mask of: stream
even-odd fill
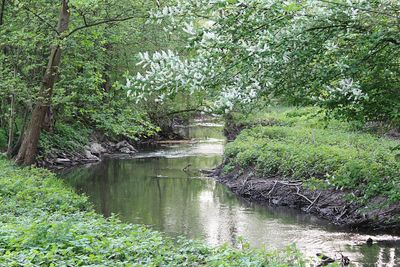
[[[196,121],[190,126],[176,129],[193,141],[187,142],[167,143],[145,149],[130,158],[113,157],[105,159],[99,163],[87,166],[81,166],[59,174],[80,193],[86,194],[98,212],[108,216],[114,213],[119,215],[122,221],[147,225],[172,237],[183,236],[194,239],[199,239],[211,245],[218,245],[226,243],[236,246],[239,238],[243,238],[254,247],[265,247],[269,249],[281,248],[295,243],[303,254],[312,257],[321,252],[331,257],[339,257],[340,252],[349,257],[353,266],[400,266],[400,237],[386,235],[362,234],[345,231],[313,216],[289,208],[279,207],[265,207],[247,202],[237,197],[224,186],[218,183],[213,179],[205,177],[199,170],[214,168],[222,162],[225,140],[222,133],[222,125],[200,121]],[[372,246],[367,246],[365,242],[370,236],[375,242]]]

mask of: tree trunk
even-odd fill
[[[15,114],[16,116],[15,107],[15,96],[13,95],[11,95],[10,108],[11,112],[10,110],[9,126],[8,139],[7,156],[10,157],[11,157],[13,145],[14,138]]]
[[[104,80],[103,84],[103,88],[106,93],[109,93],[112,87],[112,83],[111,79],[110,74],[112,70],[112,67],[110,63],[111,61],[111,59],[106,61],[103,72],[103,80]],[[106,56],[110,56],[110,59],[112,56],[112,48],[113,48],[112,44],[108,43],[104,46],[104,47],[106,51]]]
[[[0,128],[4,128],[5,126],[5,122],[4,124],[5,119],[5,115],[6,113],[5,108],[6,110],[5,103],[5,99],[3,98],[1,98],[0,109]]]
[[[20,134],[16,143],[12,150],[11,154],[11,158],[12,157],[16,156],[18,152],[20,147],[21,147],[23,139],[25,129],[26,129],[28,119],[28,115],[29,111],[27,109],[24,113],[23,121],[22,126],[20,132]]]
[[[48,110],[51,100],[53,89],[61,59],[62,50],[58,43],[51,47],[51,52],[45,74],[42,81],[41,89],[39,93],[39,97],[32,112],[31,120],[25,132],[21,146],[15,160],[19,165],[30,165],[34,163],[36,158],[37,148],[46,113]],[[58,32],[60,35],[68,29],[70,14],[68,4],[68,0],[62,0],[58,24]]]
[[[6,0],[0,0],[1,2],[1,4],[0,9],[1,7],[0,14],[0,26],[4,25],[4,20],[6,5]],[[6,55],[7,53],[7,45],[4,45],[2,49],[4,54]]]
[[[5,8],[6,0],[1,0],[1,4],[0,17],[0,26],[3,25],[4,20]]]
[[[6,106],[5,99],[3,98],[1,98],[0,109],[0,128],[4,128],[6,123],[5,124],[6,118],[5,119],[6,110]],[[4,16],[5,12],[6,0],[0,0],[0,25],[1,27],[4,23]],[[6,47],[4,46],[2,50],[5,55],[6,55]]]
[[[51,105],[52,104],[50,104],[47,109],[44,120],[43,127],[44,130],[50,133],[53,133],[54,131],[54,116],[53,109]]]

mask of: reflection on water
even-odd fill
[[[196,124],[196,126],[178,129],[183,133],[198,141],[194,143],[163,145],[150,151],[139,153],[132,159],[107,159],[98,164],[73,170],[62,175],[79,191],[87,194],[97,210],[107,216],[116,213],[120,214],[121,219],[128,222],[145,224],[173,236],[183,235],[190,238],[201,239],[212,245],[227,243],[234,245],[238,237],[242,236],[254,246],[265,246],[269,248],[279,248],[295,243],[306,255],[313,256],[318,252],[322,252],[332,257],[339,256],[339,252],[349,256],[355,266],[393,266],[400,265],[400,241],[396,237],[386,236],[372,236],[378,243],[367,247],[364,242],[369,236],[339,231],[325,222],[309,215],[285,208],[267,208],[248,203],[236,197],[227,189],[213,180],[203,177],[199,171],[201,169],[211,169],[221,162],[224,142],[221,133],[221,128],[213,124],[206,125]]]

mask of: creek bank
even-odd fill
[[[365,188],[357,187],[347,188],[327,184],[321,189],[309,187],[307,176],[294,176],[280,175],[279,166],[285,165],[287,169],[288,163],[282,160],[298,157],[297,165],[291,165],[293,173],[300,167],[306,165],[311,171],[319,167],[334,173],[335,169],[327,165],[321,166],[321,162],[332,163],[335,156],[341,158],[340,153],[348,151],[340,148],[354,146],[356,140],[352,143],[347,143],[340,147],[336,137],[329,139],[331,133],[310,127],[311,137],[300,135],[301,128],[292,126],[299,122],[297,118],[288,117],[283,119],[272,119],[256,122],[237,122],[233,120],[227,120],[224,133],[228,140],[233,141],[230,151],[226,151],[224,163],[216,169],[210,175],[229,188],[237,195],[245,199],[265,205],[286,206],[301,210],[327,220],[334,224],[344,228],[359,231],[371,231],[400,235],[400,201],[388,201],[389,197],[384,194],[375,194],[365,199]],[[315,155],[319,155],[315,148],[318,144],[325,151],[324,158],[316,157],[316,161],[309,161],[306,153],[314,148]],[[324,173],[312,174],[313,179],[323,183],[325,178]],[[396,179],[389,180],[390,176],[380,179],[389,183],[393,183],[393,188],[396,188]],[[339,155],[332,153],[332,158],[326,155],[329,151],[340,151]],[[358,145],[358,149],[366,149],[366,144]],[[291,145],[290,150],[283,149],[287,144]],[[359,160],[359,154],[355,154],[354,159]],[[277,161],[268,161],[272,156]],[[273,162],[274,166],[269,165],[265,162]],[[329,150],[333,145],[336,150]],[[312,165],[313,162],[317,162],[318,166]],[[359,139],[366,138],[360,134]],[[362,168],[370,168],[367,164]],[[295,135],[290,140],[290,134]],[[383,184],[376,184],[378,188]],[[376,140],[370,137],[371,142]],[[294,142],[296,138],[301,141]],[[362,173],[368,173],[361,169]],[[364,183],[370,183],[366,179]],[[253,128],[257,130],[252,133]],[[246,128],[246,132],[242,133]],[[293,129],[293,133],[289,132]],[[269,147],[268,151],[265,147]]]
[[[188,140],[177,131],[177,127],[183,127],[183,125],[174,125],[174,127],[169,128],[169,132],[161,132],[150,138],[145,138],[135,141],[128,138],[111,138],[102,133],[98,132],[93,133],[89,139],[89,143],[81,147],[80,149],[68,151],[64,149],[53,148],[50,153],[43,155],[39,152],[39,156],[36,164],[38,167],[42,167],[53,170],[59,170],[75,166],[100,162],[104,157],[115,156],[128,157],[138,153],[141,147],[151,145],[174,142],[191,142]]]
[[[0,266],[83,266],[162,266],[245,266],[250,262],[255,266],[306,266],[305,260],[295,248],[290,248],[273,252],[245,247],[239,250],[227,246],[219,247],[208,246],[199,241],[192,241],[184,238],[174,239],[142,225],[122,223],[116,216],[106,218],[94,211],[87,197],[79,195],[51,172],[47,170],[32,167],[26,168],[16,167],[12,162],[5,159],[0,159],[0,198],[3,202],[0,206],[1,221],[0,228],[1,233],[0,244]]]
[[[293,208],[298,209],[329,221],[336,225],[353,230],[362,231],[366,231],[370,230],[400,235],[400,226],[396,217],[400,212],[400,203],[396,203],[389,205],[384,205],[386,199],[378,197],[371,199],[368,206],[352,203],[346,200],[350,192],[330,189],[326,190],[311,190],[306,188],[301,181],[285,180],[275,177],[268,178],[264,177],[259,177],[255,174],[255,170],[251,167],[245,170],[237,168],[226,174],[222,174],[222,165],[211,174],[221,183],[225,185],[235,194],[247,200],[263,205],[287,206]]]
[[[97,136],[92,137],[89,144],[85,146],[79,151],[65,151],[57,149],[54,149],[48,154],[44,157],[41,157],[37,162],[38,167],[45,167],[49,169],[62,169],[68,167],[98,162],[104,157],[111,155],[119,154],[124,155],[133,155],[139,151],[134,147],[138,145],[130,141],[124,139],[117,142],[109,140],[105,137],[99,138],[98,134]]]

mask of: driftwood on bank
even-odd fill
[[[155,141],[156,144],[193,144],[197,142],[194,140],[162,140],[160,141]]]

